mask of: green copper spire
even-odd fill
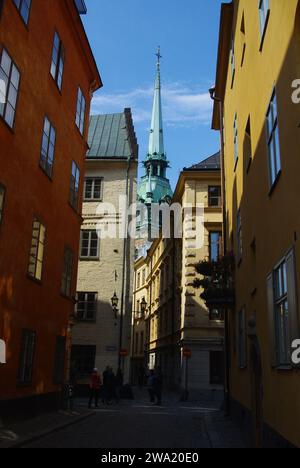
[[[149,147],[148,158],[159,159],[165,159],[164,149],[163,128],[162,110],[161,93],[160,59],[162,58],[160,52],[160,47],[159,47],[156,55],[157,57],[157,73],[155,85],[154,101],[153,106],[151,126],[149,142]]]
[[[167,177],[167,170],[169,166],[164,148],[162,108],[161,89],[161,76],[160,59],[161,61],[160,47],[156,54],[157,58],[157,66],[152,117],[148,152],[147,156],[143,163],[145,171],[138,186],[138,200],[141,204],[143,208],[139,208],[139,212],[145,211],[146,215],[141,216],[137,224],[137,239],[142,239],[146,240],[146,245],[150,246],[147,242],[151,241],[152,228],[158,232],[160,228],[159,220],[152,219],[152,210],[153,204],[157,204],[170,203],[173,196],[171,185]]]

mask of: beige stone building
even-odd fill
[[[119,197],[128,195],[128,205],[136,201],[138,147],[130,109],[125,109],[124,113],[108,115],[91,116],[89,132],[89,150],[87,155],[84,192],[83,217],[80,246],[80,256],[77,289],[77,299],[75,315],[75,324],[72,336],[72,345],[71,366],[76,372],[79,381],[84,382],[95,365],[102,373],[107,365],[111,365],[116,373],[120,363],[126,382],[129,378],[131,319],[132,301],[134,249],[134,239],[128,237],[124,240],[119,233],[124,219]],[[115,292],[119,300],[118,311],[115,315],[112,307],[111,299]]]
[[[151,367],[160,366],[167,386],[184,390],[187,384],[189,392],[197,396],[214,394],[218,391],[222,392],[223,376],[223,336],[224,324],[222,315],[217,311],[209,311],[200,297],[201,291],[194,288],[194,281],[196,277],[195,264],[204,259],[217,259],[220,253],[222,237],[222,223],[220,157],[216,154],[199,164],[183,170],[180,176],[172,202],[183,206],[188,203],[194,208],[198,204],[204,207],[204,242],[202,248],[190,244],[191,236],[186,233],[185,223],[192,222],[184,216],[182,238],[176,238],[172,232],[171,239],[158,239],[154,241],[145,258],[138,259],[135,264],[135,287],[134,294],[136,305],[145,295],[147,302],[146,312],[135,321],[135,333],[144,334],[144,363]],[[185,351],[191,352],[191,356],[188,361],[188,375],[186,375],[186,364]],[[195,213],[193,209],[192,221],[195,227]],[[139,357],[133,353],[132,359]],[[139,358],[143,357],[141,352]]]

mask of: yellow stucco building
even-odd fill
[[[194,281],[196,277],[195,264],[204,259],[216,259],[220,253],[222,226],[220,162],[219,152],[204,161],[182,171],[174,194],[172,206],[191,207],[191,217],[183,215],[183,235],[178,237],[172,225],[170,238],[161,237],[153,242],[146,256],[138,259],[135,264],[135,273],[134,308],[137,312],[133,334],[136,338],[133,355],[135,366],[142,364],[143,354],[136,341],[144,337],[144,364],[152,368],[161,367],[166,386],[184,390],[187,384],[189,394],[197,397],[222,398],[223,392],[223,316],[217,311],[209,312],[200,296],[201,290],[194,288]],[[195,210],[197,205],[203,209],[202,215],[203,241],[199,246],[195,244],[196,230]],[[144,297],[148,305],[144,314],[140,314],[140,304]],[[186,375],[186,358],[184,354],[187,349],[191,355],[188,362],[188,375]],[[192,223],[194,235],[185,228]]]
[[[213,128],[220,130],[224,121],[223,142],[226,213],[226,252],[233,250],[236,258],[235,278],[236,298],[235,310],[230,311],[230,378],[231,408],[251,435],[251,443],[257,446],[300,446],[300,374],[292,360],[292,341],[299,337],[300,233],[299,192],[300,157],[299,104],[293,95],[296,79],[300,79],[300,2],[296,0],[240,0],[222,5],[216,86],[212,92],[215,100]]]

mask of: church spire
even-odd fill
[[[159,46],[156,54],[157,58],[157,73],[156,77],[154,98],[152,116],[149,144],[148,159],[165,159],[164,147],[163,128],[162,112],[161,91],[160,61],[162,57],[160,53],[160,48]]]

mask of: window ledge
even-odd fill
[[[86,203],[102,203],[103,201],[102,197],[101,199],[85,199],[84,197],[83,202]]]
[[[61,291],[60,294],[60,296],[66,300],[71,301],[73,304],[74,302],[74,301],[71,295],[69,296],[64,293]]]
[[[54,84],[56,89],[58,92],[61,97],[62,95],[62,88],[60,89],[57,82],[56,81],[54,77],[53,79],[53,77],[50,70],[49,71],[49,75],[51,79],[51,80]],[[63,87],[63,82],[62,85]]]
[[[15,135],[14,126],[13,124],[13,127],[9,127],[11,126],[5,121],[4,117],[0,115],[0,120],[5,126],[12,134],[13,135]],[[14,119],[14,123],[15,125],[15,121]]]
[[[271,197],[275,189],[278,184],[281,177],[282,171],[283,170],[280,170],[277,175],[269,191],[269,197]]]
[[[293,366],[285,365],[280,365],[273,368],[273,369],[280,372],[282,371],[283,372],[290,371],[294,370]]]
[[[79,260],[82,261],[93,261],[97,262],[100,261],[100,257],[79,257]]]
[[[28,275],[26,275],[28,279],[40,286],[42,286],[42,280],[40,280],[32,276],[28,273],[26,274]]]
[[[238,157],[235,161],[234,168],[234,172],[236,172],[239,160],[239,159]]]
[[[49,175],[40,163],[39,162],[39,167],[40,169],[44,174],[50,182],[53,182],[53,177]]]

